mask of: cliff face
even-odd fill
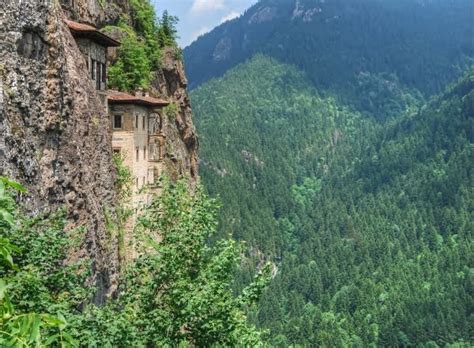
[[[49,212],[63,207],[67,209],[68,230],[84,226],[83,243],[81,249],[71,251],[70,260],[87,259],[92,261],[92,275],[88,282],[97,287],[95,302],[101,303],[116,290],[120,268],[116,236],[107,231],[105,215],[106,210],[113,211],[116,204],[115,183],[115,169],[112,162],[111,131],[108,117],[96,91],[87,78],[88,74],[86,63],[64,22],[64,18],[71,18],[99,26],[115,22],[122,11],[128,9],[127,0],[107,1],[103,8],[96,0],[75,0],[72,8],[67,0],[63,2],[39,0],[24,2],[7,0],[0,3],[0,175],[6,175],[24,184],[29,191],[29,195],[19,198],[32,215]],[[186,82],[182,66],[167,53],[163,71],[157,73],[156,93],[169,97],[171,102],[179,106],[176,118],[167,124],[167,140],[174,155],[170,156],[168,169],[170,176],[183,175],[191,177],[194,184],[197,180],[197,140],[191,118],[191,112],[185,88]]]
[[[171,48],[164,51],[163,67],[161,71],[156,72],[155,79],[152,84],[152,89],[155,93],[164,97],[172,102],[176,107],[176,113],[164,118],[164,133],[166,134],[167,152],[166,166],[169,175],[173,178],[184,176],[189,177],[191,186],[194,186],[198,180],[198,139],[192,118],[192,112],[189,97],[187,93],[187,82],[182,61],[175,58],[176,52]]]
[[[176,49],[168,48],[163,53],[163,63],[162,70],[155,72],[155,78],[152,84],[150,93],[156,96],[163,97],[177,107],[176,114],[164,120],[164,132],[166,136],[167,155],[166,162],[167,174],[174,178],[184,176],[190,179],[191,189],[198,182],[198,140],[192,118],[190,102],[187,92],[188,81],[186,77],[182,60],[176,56]],[[71,19],[92,24],[99,28],[117,23],[121,15],[125,14],[127,18],[132,18],[131,8],[128,0],[101,1],[97,0],[61,0],[62,6],[66,16]],[[111,62],[116,59],[117,49],[109,49],[109,58]],[[119,41],[123,38],[120,32],[108,32]]]
[[[115,172],[111,161],[112,155],[110,143],[109,124],[103,107],[92,85],[84,76],[88,76],[86,64],[63,20],[62,10],[58,4],[39,1],[31,1],[26,3],[14,2],[2,3],[0,27],[9,29],[0,33],[1,88],[2,106],[0,121],[4,146],[0,160],[0,172],[22,182],[30,192],[23,200],[28,210],[33,214],[46,213],[64,206],[67,210],[68,229],[85,227],[83,245],[80,250],[71,251],[71,260],[88,259],[92,261],[92,278],[88,281],[97,286],[97,302],[101,302],[105,294],[114,290],[119,269],[116,242],[113,238],[108,238],[103,209],[113,208],[115,203],[114,180]]]
[[[109,0],[105,1],[93,0],[60,0],[64,12],[69,19],[86,23],[93,24],[98,27],[117,22],[122,13],[128,13],[130,8],[128,0]]]

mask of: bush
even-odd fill
[[[152,77],[151,73],[152,69],[152,64],[147,53],[147,48],[145,43],[137,37],[133,30],[125,30],[126,35],[119,50],[119,58],[109,69],[109,83],[110,87],[123,91],[131,91],[140,88],[148,88]]]
[[[152,72],[160,68],[162,56],[162,49],[168,46],[177,47],[176,41],[177,37],[176,24],[178,20],[176,17],[169,15],[166,10],[159,21],[157,18],[153,7],[149,0],[133,0],[130,2],[131,8],[131,18],[122,18],[119,24],[119,28],[126,34],[119,49],[117,61],[109,68],[109,86],[124,91],[131,91],[141,88],[147,89],[152,79]]]

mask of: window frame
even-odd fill
[[[123,115],[121,114],[114,114],[113,117],[113,129],[123,129]],[[116,127],[116,122],[118,116],[120,119],[120,127]]]
[[[102,73],[102,82],[105,83],[107,82],[107,70],[106,63],[101,63]]]
[[[96,62],[92,57],[91,59],[91,67],[90,71],[92,80],[95,81],[96,77]]]
[[[96,61],[96,88],[97,90],[101,90],[101,73],[102,75],[101,68],[101,63],[98,61]]]

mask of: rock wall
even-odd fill
[[[85,227],[82,248],[70,252],[70,260],[89,259],[92,263],[92,275],[88,282],[97,287],[95,302],[100,303],[116,289],[119,270],[117,242],[107,231],[104,213],[105,209],[113,210],[115,203],[115,192],[114,187],[115,169],[112,163],[112,153],[108,118],[92,84],[83,76],[88,76],[86,64],[74,40],[64,22],[62,9],[56,1],[33,0],[26,2],[9,0],[0,4],[0,116],[0,148],[0,175],[10,176],[26,186],[30,193],[21,199],[31,214],[47,213],[62,207],[67,208],[68,230],[79,227]]]
[[[105,110],[91,82],[83,76],[89,76],[85,60],[64,22],[68,18],[102,27],[107,24],[116,23],[121,13],[129,11],[128,0],[105,1],[91,0],[5,0],[0,3],[0,175],[9,176],[25,185],[30,193],[19,198],[32,215],[47,213],[65,207],[67,211],[68,230],[84,226],[83,245],[79,250],[71,250],[70,261],[89,259],[92,264],[92,275],[88,282],[97,288],[94,302],[100,304],[117,289],[120,266],[117,237],[107,230],[105,210],[113,212],[116,204],[115,183],[115,169],[112,162],[111,129]],[[166,171],[172,178],[189,177],[191,189],[198,181],[198,139],[193,125],[190,104],[186,89],[187,82],[181,60],[177,58],[175,48],[164,51],[163,69],[157,72],[150,93],[156,96],[166,97],[175,107],[176,112],[169,116],[164,125],[167,148]]]
[[[107,24],[113,24],[117,22],[122,13],[128,13],[130,8],[128,0],[59,0],[67,17],[73,20],[90,24],[92,24],[98,27],[102,27]]]
[[[176,107],[176,113],[170,111],[164,118],[164,123],[163,127],[166,137],[167,155],[165,160],[168,173],[173,179],[182,176],[189,178],[192,187],[199,181],[198,172],[198,152],[199,142],[193,122],[192,117],[192,112],[189,97],[187,91],[187,81],[182,60],[177,58],[177,51],[173,48],[168,48],[163,53],[163,66],[161,71],[156,72],[155,79],[152,84],[152,93],[170,100],[172,104]]]

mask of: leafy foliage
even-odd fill
[[[159,21],[156,17],[155,10],[149,0],[130,0],[131,12],[131,18],[122,18],[119,24],[116,28],[121,31],[124,37],[118,52],[118,57],[109,70],[109,83],[111,87],[124,91],[132,91],[138,88],[148,88],[153,76],[153,72],[160,68],[162,53],[162,49],[169,46],[176,47],[177,32],[175,27],[177,22],[177,18],[169,15],[166,10]]]
[[[177,104],[176,103],[172,103],[163,108],[163,112],[166,117],[171,121],[175,121],[179,113],[179,108]]]
[[[18,213],[15,201],[13,197],[14,192],[25,192],[24,188],[17,183],[0,176],[0,263],[0,346],[5,347],[17,347],[46,346],[53,345],[63,347],[76,346],[76,342],[64,330],[68,324],[62,315],[55,316],[48,314],[38,314],[34,312],[23,312],[25,298],[16,298],[15,286],[20,274],[28,272],[32,276],[32,272],[18,267],[14,262],[13,257],[14,253],[20,253],[21,249],[11,243],[7,237],[12,236],[12,232],[17,232],[19,227],[15,221]],[[31,285],[28,281],[27,286]]]
[[[168,47],[172,47],[176,46],[176,41],[178,38],[176,26],[178,22],[178,18],[169,14],[166,10],[163,13],[161,18],[159,22],[158,35],[158,43],[161,48]]]
[[[184,181],[174,184],[166,180],[162,182],[163,194],[144,209],[136,229],[137,234],[143,236],[143,255],[129,266],[124,276],[118,298],[99,308],[88,304],[94,289],[85,287],[87,264],[66,262],[68,254],[80,239],[72,232],[65,233],[64,216],[62,212],[48,217],[28,218],[18,211],[13,195],[15,189],[23,189],[17,184],[1,177],[0,184],[0,275],[0,345],[7,347],[50,346],[70,347],[75,346],[103,346],[124,347],[147,346],[230,345],[261,346],[262,333],[247,323],[246,312],[255,304],[270,279],[270,265],[264,266],[251,284],[237,297],[232,292],[233,271],[239,264],[241,246],[230,239],[213,244],[206,242],[216,231],[217,203],[205,196],[201,188],[191,196]],[[117,188],[125,203],[129,192],[129,174],[118,156],[115,160],[119,169]]]
[[[117,60],[109,69],[109,85],[114,88],[124,91],[131,91],[140,88],[147,88],[151,81],[152,77],[151,73],[152,69],[152,64],[148,55],[147,54],[147,46],[136,34],[129,26],[124,31],[126,34],[119,49],[119,56]]]
[[[246,323],[245,309],[253,304],[267,283],[269,275],[269,266],[263,268],[253,284],[248,287],[240,297],[235,297],[231,291],[232,272],[238,264],[240,248],[234,241],[226,240],[211,246],[205,242],[216,230],[215,215],[218,207],[214,201],[206,199],[201,189],[194,195],[189,195],[186,182],[171,183],[164,180],[162,197],[154,200],[141,216],[137,233],[146,236],[143,246],[146,251],[127,271],[118,300],[104,309],[90,308],[81,320],[79,330],[84,327],[87,334],[81,334],[83,345],[140,346],[161,345],[177,346],[190,343],[197,346],[230,345],[260,346],[261,334],[253,327]]]

